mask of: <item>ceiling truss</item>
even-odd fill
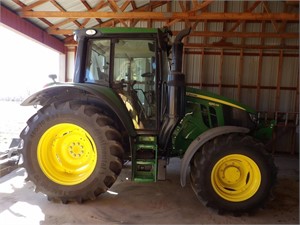
[[[289,39],[299,39],[299,32],[293,32],[287,30],[290,24],[299,24],[299,1],[282,1],[283,6],[281,11],[276,11],[271,7],[272,2],[266,1],[243,1],[243,11],[235,12],[229,10],[228,1],[221,2],[223,3],[222,11],[215,9],[214,4],[220,4],[220,1],[207,0],[199,1],[195,0],[189,1],[172,1],[168,0],[162,1],[144,1],[145,5],[139,5],[138,0],[104,0],[94,1],[93,7],[87,0],[74,0],[75,4],[80,4],[83,10],[79,11],[72,11],[62,5],[60,0],[46,0],[36,1],[26,6],[25,1],[13,0],[11,1],[19,7],[17,13],[22,17],[28,19],[41,21],[45,24],[47,32],[64,40],[67,47],[75,44],[72,36],[75,29],[79,29],[87,27],[92,20],[97,22],[91,27],[112,27],[116,26],[127,27],[137,27],[141,22],[149,28],[155,27],[158,22],[165,27],[169,27],[175,35],[180,31],[175,24],[181,23],[182,28],[191,27],[192,31],[189,37],[185,40],[187,48],[220,47],[228,48],[287,49],[299,49],[299,45],[287,44]],[[247,23],[256,24],[260,30],[255,32],[247,30]],[[265,45],[267,38],[280,39],[279,43],[272,45]],[[189,41],[190,37],[203,37],[203,43],[194,43]],[[251,45],[245,41],[253,38],[260,38],[260,44]],[[218,23],[222,28],[216,31],[209,28],[211,23]],[[241,38],[240,44],[232,43],[229,38]],[[50,11],[44,6],[47,4],[53,6]],[[53,22],[56,18],[60,18],[60,22]],[[220,38],[213,42],[209,38]],[[271,26],[272,30],[265,30]],[[3,0],[4,4],[9,0]],[[162,6],[165,10],[160,10]]]

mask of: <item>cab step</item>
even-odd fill
[[[142,135],[144,136],[137,136],[133,151],[132,168],[132,176],[134,181],[139,182],[153,182],[157,181],[157,137],[155,136],[148,136]]]

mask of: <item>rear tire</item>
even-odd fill
[[[204,145],[194,156],[191,162],[191,171],[190,175],[192,187],[198,198],[207,206],[215,209],[222,213],[230,212],[236,215],[247,212],[251,213],[257,209],[263,207],[269,197],[275,183],[277,171],[273,161],[272,157],[267,154],[262,144],[256,141],[252,137],[239,134],[230,134],[217,137]]]
[[[27,180],[32,181],[36,186],[36,191],[39,191],[47,195],[49,200],[59,200],[65,203],[72,201],[80,202],[90,199],[94,199],[113,185],[121,171],[124,151],[121,142],[121,135],[114,125],[114,121],[94,106],[88,105],[83,105],[73,102],[67,102],[56,104],[54,103],[41,109],[27,121],[27,125],[20,135],[23,140],[23,148],[22,152],[24,160],[24,166],[28,174]]]

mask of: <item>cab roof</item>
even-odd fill
[[[96,28],[80,29],[75,31],[74,34],[77,38],[84,37],[98,37],[113,34],[113,35],[120,34],[120,35],[125,34],[157,34],[159,29],[155,28],[133,28],[115,27],[108,27],[104,28]]]

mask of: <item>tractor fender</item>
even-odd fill
[[[106,107],[113,113],[117,116],[131,137],[136,135],[132,121],[124,104],[114,91],[111,88],[103,86],[88,84],[90,85],[68,83],[64,83],[47,87],[33,94],[26,99],[21,103],[22,106],[35,105],[39,105],[43,106],[59,101],[79,100],[83,102],[91,102],[102,105]]]
[[[185,153],[181,163],[180,174],[180,179],[181,185],[183,188],[186,184],[186,178],[189,165],[192,158],[197,151],[208,141],[220,135],[231,133],[248,133],[249,129],[248,128],[233,126],[220,126],[222,127],[218,127],[212,128],[204,132],[200,135],[190,144]]]

